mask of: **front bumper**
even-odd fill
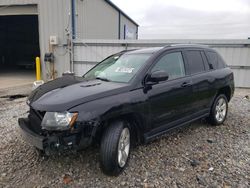
[[[44,151],[48,154],[52,153],[51,152],[64,150],[71,149],[75,149],[77,150],[85,148],[92,144],[92,137],[83,137],[83,136],[82,132],[78,132],[70,133],[65,131],[56,133],[52,135],[48,136],[43,136],[36,132],[32,129],[32,126],[28,118],[19,118],[18,121],[21,133],[21,134],[26,141],[27,142],[39,149]]]
[[[19,118],[18,121],[20,129],[21,134],[26,141],[31,144],[37,148],[43,151],[47,144],[46,143],[47,140],[46,137],[41,136],[33,131],[32,130],[30,127],[30,123],[29,123],[28,119],[23,118]]]

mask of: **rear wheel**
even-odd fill
[[[220,94],[222,95],[217,96],[212,107],[209,118],[209,122],[213,125],[218,125],[222,124],[225,120],[227,115],[228,109],[228,101],[225,95],[224,94]]]
[[[100,150],[100,165],[102,170],[105,174],[110,175],[116,176],[120,174],[126,166],[129,158],[130,150],[131,142],[130,144],[131,137],[130,130],[127,123],[123,121],[117,121],[113,123],[105,130],[105,131],[102,137],[101,145]]]

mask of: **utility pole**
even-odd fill
[[[74,41],[76,37],[76,13],[75,15],[76,7],[76,3],[75,5],[76,1],[75,0],[71,0],[71,47],[70,54],[71,68],[71,72],[74,72],[74,44],[73,40]]]

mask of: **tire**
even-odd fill
[[[105,130],[102,136],[102,138],[100,148],[100,166],[103,172],[107,175],[113,176],[117,176],[123,171],[127,164],[129,159],[130,149],[131,144],[130,140],[131,137],[130,130],[127,123],[123,121],[115,121]]]
[[[225,120],[227,116],[228,108],[228,101],[225,95],[223,94],[221,94],[217,96],[212,106],[209,117],[208,118],[209,123],[213,125],[222,125]]]

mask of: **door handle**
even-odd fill
[[[182,83],[181,87],[188,87],[192,85],[191,82],[186,82]]]

